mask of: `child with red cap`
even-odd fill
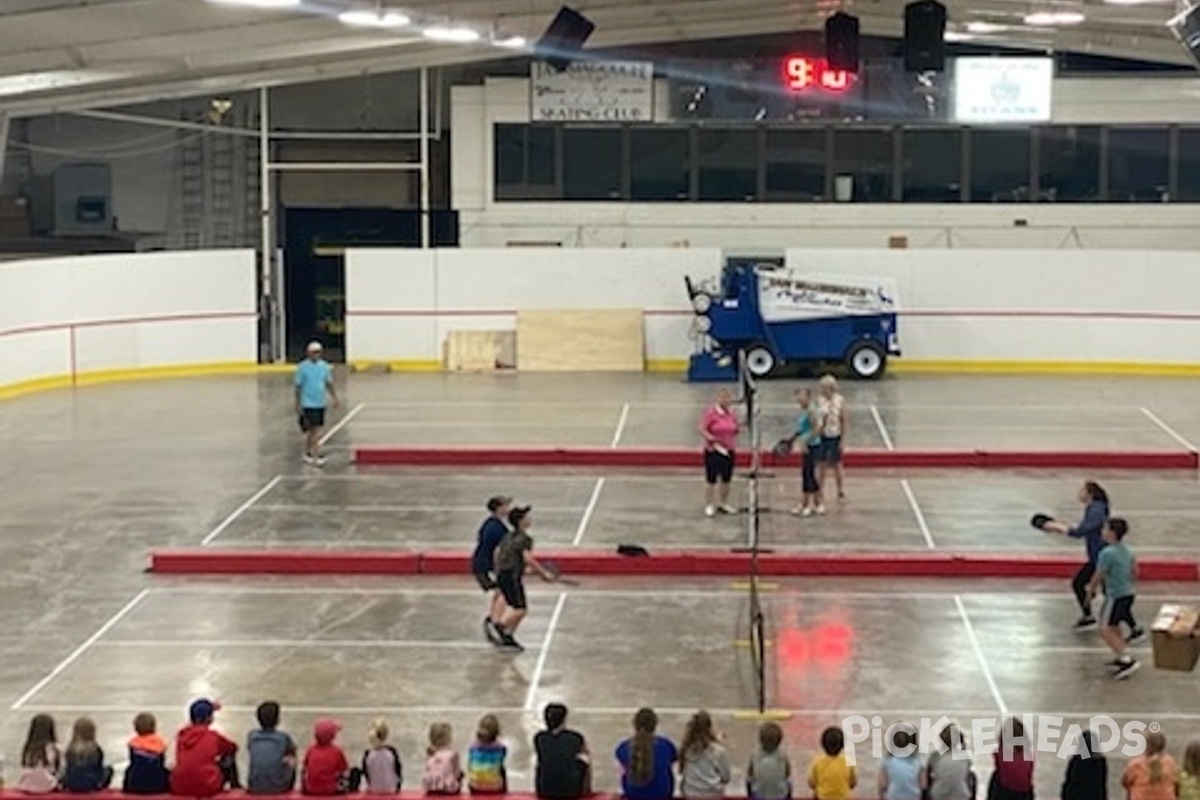
[[[303,794],[323,796],[342,794],[348,792],[349,770],[349,763],[342,749],[333,742],[342,727],[340,723],[331,719],[319,719],[314,725],[314,744],[305,752],[302,781]]]
[[[177,736],[175,766],[170,775],[170,789],[172,794],[196,798],[210,798],[227,789],[240,789],[235,758],[238,748],[234,742],[211,728],[215,712],[220,709],[220,704],[208,699],[199,699],[192,703],[188,711],[191,724],[181,729]]]

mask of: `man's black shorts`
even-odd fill
[[[1132,615],[1132,609],[1135,598],[1133,595],[1119,598],[1107,598],[1104,604],[1101,620],[1106,625],[1110,627],[1117,627],[1122,621],[1132,628],[1134,624],[1134,619]]]
[[[495,577],[491,572],[474,571],[474,576],[481,588],[485,592],[490,592],[494,590],[498,587]]]
[[[325,423],[325,408],[303,408],[299,416],[299,422],[301,430],[306,433],[312,430],[324,427]]]
[[[502,571],[497,574],[497,584],[508,606],[516,610],[522,610],[527,608],[525,591],[521,572]]]

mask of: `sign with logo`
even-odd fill
[[[790,269],[759,272],[759,304],[763,320],[769,322],[784,322],[808,319],[849,316],[871,316],[896,313],[899,308],[896,287],[892,280],[850,276],[825,277]]]
[[[1053,60],[1049,58],[961,57],[954,60],[953,121],[963,123],[1029,123],[1050,121],[1052,109]]]
[[[649,122],[653,120],[654,72],[652,62],[576,61],[560,72],[542,61],[531,64],[531,121],[536,122],[578,122],[601,123]]]

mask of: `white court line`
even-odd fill
[[[207,546],[219,536],[238,518],[279,484],[284,477],[281,475],[277,475],[241,505],[232,512],[201,541],[201,546]]]
[[[421,400],[417,401],[372,401],[371,406],[384,408],[435,407],[569,407],[592,408],[620,406],[623,400],[602,401],[584,400],[499,402],[491,400]],[[999,404],[926,403],[877,404],[881,409],[926,409],[952,411],[965,410],[1029,410],[1033,411],[1058,410],[1074,413],[1081,411],[1102,411],[1109,412],[1138,408],[1130,404],[1083,405],[1066,402],[1058,404],[1029,404],[1023,405]],[[693,408],[699,411],[705,406],[703,401],[692,402],[687,400],[677,402],[657,401],[631,401],[630,405],[641,408]],[[794,410],[794,403],[774,403],[768,402],[759,404],[763,408]]]
[[[567,597],[565,593],[560,595],[551,616],[529,684],[524,706],[524,710],[529,711],[533,710],[539,685],[545,668],[553,637],[563,610]]]
[[[624,403],[610,446],[611,450],[617,448],[626,425],[630,409],[630,403]]]
[[[915,495],[907,479],[902,479],[900,483],[912,511],[916,519],[921,532],[925,539],[928,549],[936,549],[935,543],[931,535],[931,532],[924,515],[915,497]]]
[[[956,594],[953,599],[986,681],[1001,714],[1007,716],[1009,712],[1008,707],[1003,698],[993,675],[973,626],[960,596]]]
[[[481,711],[516,714],[530,710],[519,706],[369,706],[289,706],[288,712],[306,715],[375,715],[401,716],[408,714],[476,714]],[[995,719],[996,709],[949,709],[945,707],[934,709],[816,709],[808,707],[777,709],[794,716],[811,717],[883,716],[888,719],[930,717],[936,719],[944,715],[952,719]],[[159,711],[177,714],[187,701],[170,704],[107,705],[95,704],[29,705],[24,708],[32,712],[73,712],[79,714],[122,714],[139,711]],[[1104,716],[1122,719],[1153,719],[1159,721],[1200,721],[1200,713],[1143,711],[1137,712],[1085,711],[1049,711],[1031,712],[1037,715],[1070,718],[1088,718]],[[607,707],[580,707],[571,705],[572,714],[628,716],[629,706]],[[678,715],[693,715],[696,707],[665,707],[656,705],[655,710],[661,714]],[[223,704],[222,710],[231,713],[253,713],[258,706]],[[707,708],[710,713],[723,717],[745,713],[745,708]]]
[[[255,507],[254,511],[283,512],[334,511],[351,513],[374,512],[421,512],[466,513],[477,514],[483,510],[480,505],[458,506],[388,504],[372,504],[350,505],[294,503],[279,503],[275,504],[260,504]],[[539,506],[537,510],[541,513],[576,513],[584,510],[582,506]]]
[[[895,448],[887,429],[876,405],[870,405],[870,411],[885,447],[889,451],[894,451]]]
[[[1188,450],[1193,452],[1197,452],[1197,447],[1177,432],[1148,408],[1142,406],[1139,410],[1153,423],[1174,440]]]
[[[576,422],[516,421],[490,421],[476,418],[456,421],[363,422],[358,424],[358,428],[398,428],[403,429],[446,428],[455,429],[476,427],[491,429],[499,428],[564,429],[595,428],[607,428],[609,423],[585,420]]]
[[[358,403],[330,429],[319,438],[318,445],[324,445],[329,441],[349,423],[357,414],[361,412],[367,403]]]
[[[605,483],[606,478],[602,477],[597,480],[591,496],[580,521],[574,538],[572,542],[572,547],[578,547],[581,543],[583,539],[588,525],[595,511],[600,495]]]
[[[213,640],[195,639],[176,640],[156,639],[111,639],[95,643],[96,648],[136,648],[140,647],[163,648],[185,648],[208,647],[231,648],[247,647],[298,648],[320,647],[343,648],[420,648],[493,650],[495,646],[484,642],[467,642],[459,640],[377,640],[361,639],[357,640],[333,639],[272,640],[268,639],[255,640],[237,639]]]
[[[83,655],[102,637],[125,617],[150,594],[150,589],[143,589],[111,617],[93,634],[11,705],[10,709],[14,711],[22,709],[28,701],[35,696]]]

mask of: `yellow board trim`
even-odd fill
[[[1200,376],[1200,364],[1190,363],[1152,363],[1100,361],[978,360],[924,360],[898,359],[889,363],[889,370],[898,373],[959,374],[1044,374],[1067,375],[1110,375],[1196,377]]]
[[[206,377],[235,374],[282,374],[294,371],[295,364],[258,364],[254,362],[234,361],[179,365],[167,365],[82,372],[75,376],[61,375],[28,380],[0,386],[0,400],[9,399],[36,392],[75,387],[94,386],[114,383],[174,378]]]
[[[409,359],[407,360],[361,360],[349,362],[349,366],[352,371],[369,371],[375,369],[381,369],[385,371],[402,372],[438,372],[443,371],[443,365],[440,360],[432,359]]]
[[[687,370],[689,363],[688,359],[645,359],[645,371],[650,372],[684,372]]]

